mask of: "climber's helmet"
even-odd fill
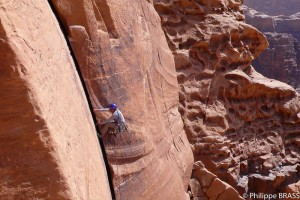
[[[117,105],[113,103],[112,105],[111,103],[109,107],[110,111],[114,112],[117,108]]]

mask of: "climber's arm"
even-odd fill
[[[100,125],[105,124],[111,122],[116,119],[116,116],[113,114],[110,118],[99,123]]]
[[[109,111],[109,108],[103,108],[99,109],[92,109],[94,110],[105,111]]]

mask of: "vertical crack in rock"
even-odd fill
[[[86,98],[88,102],[89,109],[93,119],[94,125],[98,134],[100,131],[99,127],[95,125],[97,121],[95,114],[93,111],[93,109],[91,101],[90,96],[87,90],[87,87],[82,74],[77,60],[69,40],[68,35],[58,15],[54,5],[53,4],[51,0],[47,0],[55,16],[63,34],[66,42],[68,46],[71,56],[72,57],[79,76],[81,83],[83,87]],[[116,199],[113,186],[112,179],[111,170],[110,172],[108,161],[104,144],[100,137],[98,137],[99,142],[101,150],[102,150],[103,157],[108,177],[111,194],[113,199]]]
[[[66,33],[77,61],[91,101],[93,108],[107,107],[109,103],[116,103],[124,115],[130,131],[118,135],[106,134],[103,138],[113,182],[116,199],[129,199],[133,200],[142,199],[148,200],[157,199],[185,199],[190,175],[192,170],[193,156],[186,136],[183,129],[183,124],[179,114],[177,102],[178,96],[178,86],[173,58],[160,25],[160,20],[151,2],[140,0],[51,0]],[[108,117],[108,113],[95,111],[96,119],[100,121]],[[160,54],[160,60],[157,56],[158,50]]]
[[[33,0],[22,0],[14,1],[0,0],[0,14],[1,18],[0,27],[0,81],[0,160],[0,199],[105,199],[109,200],[112,196],[107,178],[107,172],[97,137],[96,132],[85,94],[77,72],[72,58],[65,39],[57,21],[47,1]]]

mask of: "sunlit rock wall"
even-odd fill
[[[107,135],[103,137],[111,169],[117,199],[185,199],[192,168],[193,160],[191,149],[183,128],[183,124],[178,109],[178,94],[179,90],[173,58],[160,24],[160,19],[152,4],[148,1],[122,0],[51,0],[67,33],[89,92],[94,108],[106,107],[113,102],[117,104],[127,120],[129,131],[118,135]],[[105,119],[108,115],[95,111],[99,121]]]
[[[278,81],[267,79],[255,71],[251,65],[252,60],[256,58],[268,45],[266,37],[255,28],[245,23],[241,7],[243,1],[207,0],[196,1],[178,0],[154,0],[155,7],[160,15],[169,46],[173,53],[179,82],[181,89],[179,98],[181,105],[179,109],[183,119],[187,135],[193,149],[195,159],[203,162],[206,168],[220,179],[235,187],[241,194],[246,191],[270,193],[284,189],[288,184],[297,182],[300,178],[297,172],[299,164],[299,148],[300,108],[298,95],[292,87]]]
[[[103,160],[101,151],[97,140],[95,128],[82,86],[65,40],[59,27],[56,19],[47,1],[31,0],[10,1],[0,0],[0,108],[0,199],[103,199],[107,200],[111,199],[111,192],[109,188],[106,169]]]

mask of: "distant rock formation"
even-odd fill
[[[246,22],[252,25],[264,33],[267,37],[269,44],[269,46],[266,51],[261,54],[255,61],[254,59],[253,65],[259,72],[266,76],[270,78],[276,79],[287,83],[294,87],[298,91],[300,91],[300,42],[300,12],[296,14],[289,16],[279,16],[273,17],[244,6],[244,9],[246,17]],[[269,8],[271,11],[272,7]]]
[[[241,7],[242,1],[224,0],[196,1],[174,0],[154,0],[155,7],[162,19],[162,25],[168,40],[169,46],[173,53],[179,82],[181,89],[179,99],[181,105],[179,110],[183,118],[187,135],[192,147],[196,161],[201,160],[206,168],[221,180],[227,182],[242,194],[247,191],[256,192],[272,193],[276,191],[283,191],[292,183],[296,183],[299,179],[299,162],[300,110],[299,95],[292,87],[284,83],[266,78],[255,71],[251,64],[252,60],[256,58],[266,49],[268,44],[264,35],[251,26],[245,23]]]
[[[292,15],[300,11],[300,5],[299,0],[253,0],[244,0],[244,4],[249,7],[260,12],[262,12],[268,15],[275,16],[282,15],[289,16],[287,15]]]

